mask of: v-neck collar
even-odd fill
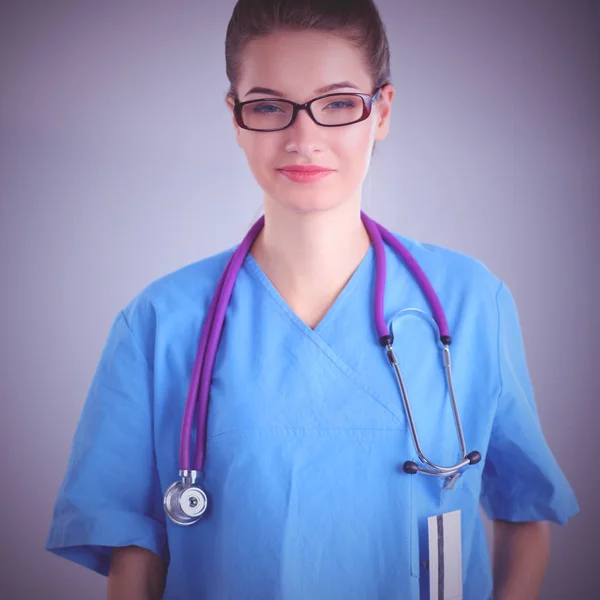
[[[267,291],[287,315],[294,324],[311,337],[316,334],[320,337],[320,335],[334,316],[338,313],[342,306],[370,270],[374,262],[374,247],[371,243],[366,253],[346,284],[318,324],[314,329],[310,327],[295,313],[270,280],[251,253],[248,253],[245,259],[244,264],[257,278],[263,285]]]

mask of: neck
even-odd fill
[[[276,287],[288,298],[321,298],[325,295],[335,297],[344,286],[369,249],[371,242],[360,216],[360,202],[348,202],[328,211],[304,213],[291,211],[265,199],[265,225],[252,247],[251,253]]]

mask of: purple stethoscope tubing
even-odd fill
[[[180,440],[180,470],[191,471],[190,447],[194,410],[198,403],[196,452],[194,458],[194,470],[202,472],[205,456],[206,425],[207,421],[209,386],[226,310],[231,296],[236,278],[246,255],[264,224],[264,215],[252,227],[242,242],[232,255],[218,283],[217,288],[211,302],[207,316],[204,322],[189,388],[182,425]],[[207,377],[204,373],[210,373],[211,377]]]
[[[206,444],[206,431],[210,383],[218,346],[226,311],[238,273],[248,252],[264,225],[264,216],[260,216],[231,257],[218,283],[203,326],[186,402],[180,438],[180,470],[185,471],[193,470],[203,472]],[[443,343],[450,344],[450,337],[447,321],[438,297],[426,276],[418,264],[401,242],[381,225],[370,219],[365,213],[361,211],[361,218],[374,246],[376,263],[375,308],[375,318],[376,328],[382,345],[391,340],[390,332],[385,323],[383,302],[385,286],[386,268],[384,241],[394,248],[402,258],[422,289],[426,298],[429,303]],[[194,411],[198,406],[196,446],[193,465],[191,461],[191,437]]]

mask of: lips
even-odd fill
[[[281,171],[292,172],[309,173],[318,172],[328,172],[333,170],[331,169],[315,165],[288,165],[277,169]]]
[[[309,183],[316,182],[328,177],[334,172],[333,170],[321,168],[321,167],[309,169],[305,168],[301,168],[299,169],[296,167],[292,169],[286,167],[278,170],[281,175],[291,181],[297,183]]]

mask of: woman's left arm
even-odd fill
[[[548,521],[511,522],[497,519],[493,521],[493,558],[494,600],[537,600],[540,592],[548,561],[550,550],[550,530]]]

